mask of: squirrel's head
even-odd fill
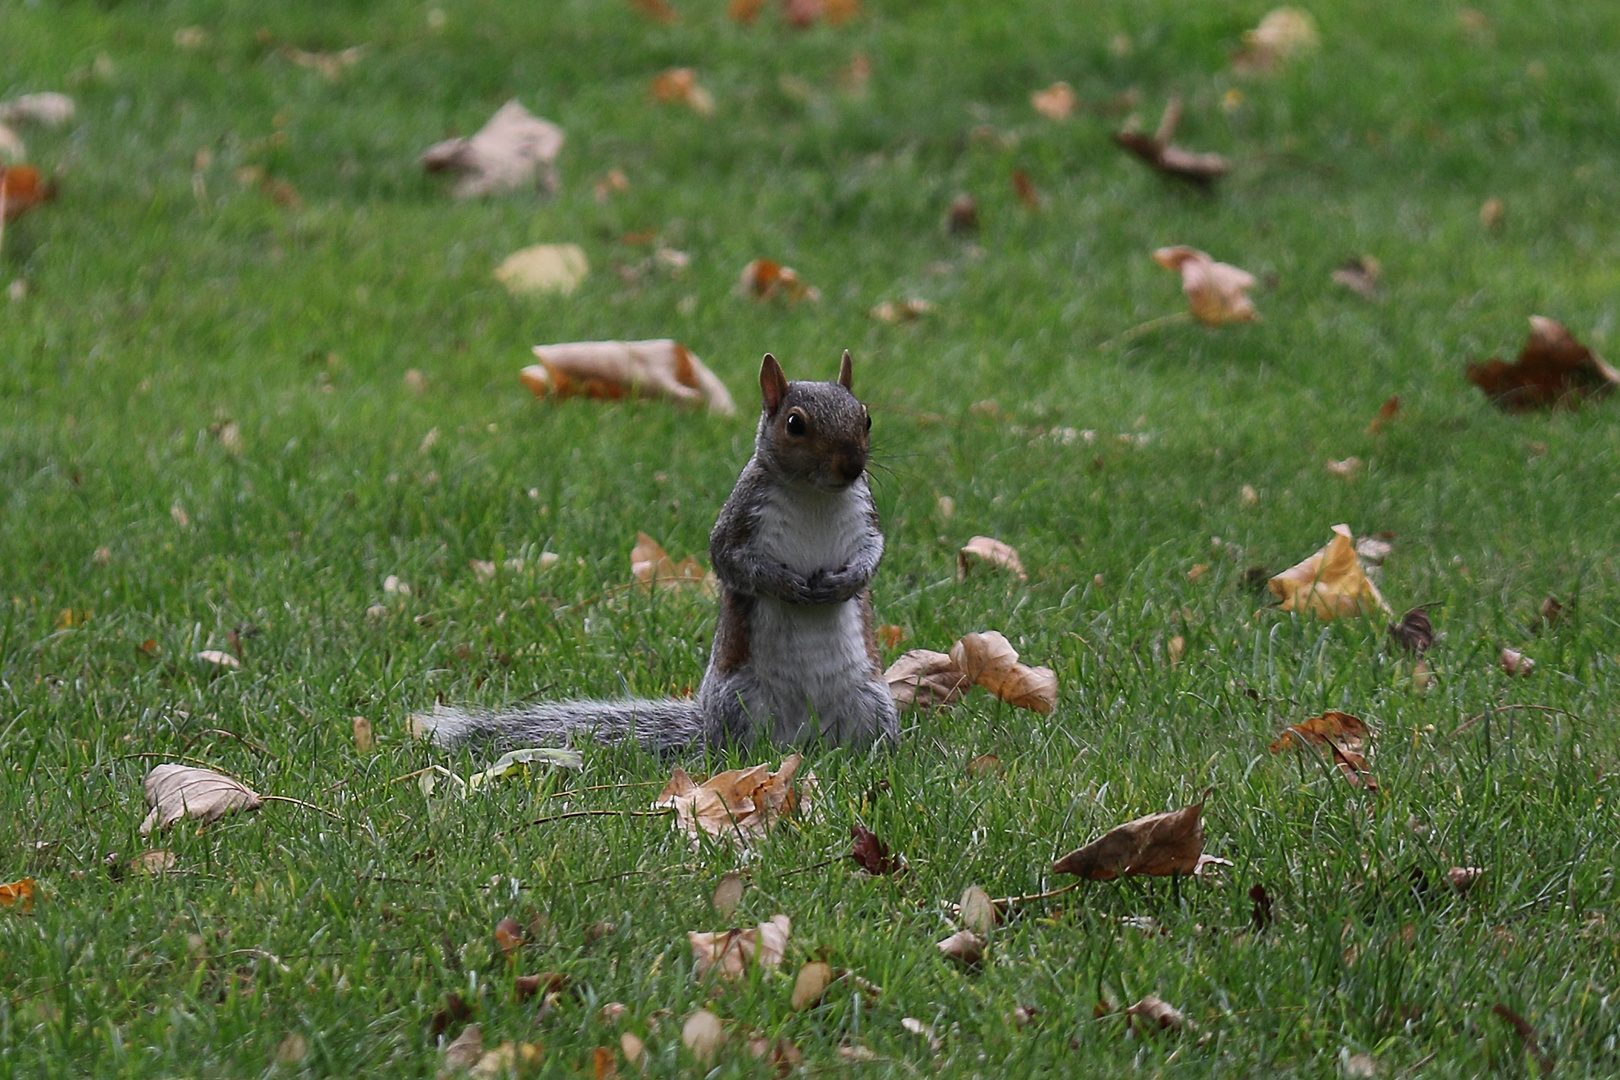
[[[789,381],[775,357],[766,353],[761,367],[762,411],[755,452],[769,469],[786,479],[826,490],[841,490],[858,481],[864,473],[868,457],[871,420],[867,408],[852,393],[852,358],[846,349],[836,382]]]

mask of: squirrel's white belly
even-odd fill
[[[771,511],[759,515],[763,524],[758,539],[762,551],[804,576],[817,570],[834,571],[848,564],[866,531],[870,502],[863,479],[843,491],[809,494],[799,493],[778,497]]]
[[[859,599],[821,606],[789,605],[769,597],[760,597],[752,613],[754,624],[752,664],[774,674],[765,684],[770,695],[769,712],[775,719],[773,735],[778,743],[799,743],[815,736],[818,725],[823,736],[832,735],[829,729],[865,712],[860,700],[861,687],[851,682],[850,673],[870,668],[871,660],[867,653]]]

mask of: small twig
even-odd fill
[[[322,813],[336,820],[341,821],[345,820],[342,816],[330,810],[295,798],[272,795],[261,795],[260,798],[265,801],[278,801],[292,804]]]
[[[225,729],[207,728],[197,732],[185,744],[182,749],[188,749],[200,738],[207,735],[218,735],[227,736],[235,739],[251,749],[273,760],[279,760],[279,756],[239,734]]]
[[[1495,713],[1517,710],[1530,710],[1562,715],[1578,720],[1580,718],[1575,714],[1559,708],[1532,704],[1509,704],[1495,707],[1470,718],[1453,730],[1450,737],[1456,737],[1480,721]]]
[[[1027,894],[996,899],[992,899],[992,904],[998,908],[1049,899],[1073,890],[1084,884],[1087,879],[1079,879],[1072,883],[1052,890],[1034,894]]]
[[[1159,327],[1190,321],[1193,317],[1189,311],[1180,311],[1152,319],[1124,331],[1099,345],[1097,349],[1101,351],[1121,345],[1140,334]]]

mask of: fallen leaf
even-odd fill
[[[1277,754],[1290,747],[1308,744],[1329,749],[1335,763],[1353,785],[1376,791],[1379,786],[1368,770],[1365,752],[1372,735],[1365,723],[1355,716],[1337,711],[1328,711],[1321,715],[1293,725],[1270,745],[1270,753]]]
[[[1027,582],[1028,576],[1015,549],[1010,545],[996,539],[984,536],[975,536],[958,552],[958,581],[966,581],[974,561],[980,561],[1006,569],[1016,576],[1020,581]]]
[[[1199,803],[1174,811],[1146,815],[1116,827],[1097,840],[1071,852],[1054,862],[1053,871],[1096,881],[1110,881],[1122,876],[1204,875],[1211,865],[1233,865],[1229,861],[1204,854],[1203,799]]]
[[[977,233],[980,227],[977,203],[970,195],[960,194],[952,201],[947,214],[947,226],[950,233],[956,235]]]
[[[679,18],[676,10],[665,0],[632,0],[633,6],[644,15],[666,25],[672,24]]]
[[[768,1062],[780,1077],[786,1077],[803,1063],[803,1054],[795,1044],[785,1038],[778,1038],[774,1041],[762,1035],[751,1038],[747,1044],[749,1053],[755,1058]]]
[[[1542,624],[1546,626],[1555,626],[1566,614],[1566,606],[1554,596],[1548,595],[1538,609],[1538,615]]]
[[[1079,103],[1078,98],[1073,89],[1067,82],[1059,81],[1044,89],[1035,91],[1031,95],[1031,103],[1034,109],[1043,116],[1054,121],[1062,121],[1068,119]]]
[[[887,845],[871,830],[857,824],[851,826],[852,846],[849,856],[869,875],[878,876],[893,874],[901,867],[901,861],[892,855]]]
[[[611,1047],[598,1046],[593,1049],[592,1062],[592,1072],[595,1080],[608,1080],[618,1075],[618,1068],[617,1055]]]
[[[1334,535],[1328,545],[1293,567],[1269,579],[1268,585],[1272,593],[1282,599],[1281,611],[1310,611],[1324,619],[1365,614],[1380,610],[1392,614],[1377,588],[1366,576],[1356,552],[1354,539],[1347,525],[1339,524],[1332,527]]]
[[[1040,1015],[1040,1009],[1030,1005],[1018,1005],[1008,1012],[1008,1019],[1016,1028],[1023,1028],[1034,1022]]]
[[[500,920],[495,927],[494,934],[496,943],[506,957],[512,959],[523,945],[525,939],[522,925],[516,920],[509,917]]]
[[[1540,1046],[1538,1035],[1535,1029],[1523,1016],[1499,1003],[1492,1007],[1492,1012],[1511,1026],[1519,1037],[1527,1051],[1534,1057],[1543,1076],[1548,1075],[1554,1070],[1555,1059]]]
[[[531,1075],[543,1059],[543,1048],[534,1044],[516,1044],[508,1039],[492,1050],[484,1052],[470,1070],[468,1075],[474,1080],[489,1080],[516,1075],[521,1072],[525,1075]]]
[[[1273,919],[1272,908],[1273,902],[1263,884],[1257,882],[1249,891],[1248,895],[1253,905],[1251,913],[1251,924],[1256,931],[1264,931],[1271,923]]]
[[[713,893],[711,903],[716,912],[723,918],[729,919],[740,903],[744,889],[744,885],[741,874],[734,870],[725,873]]]
[[[37,889],[37,881],[29,876],[16,881],[0,885],[0,906],[11,907],[20,904],[23,911],[28,914],[33,911]]]
[[[536,996],[560,993],[568,984],[568,977],[558,972],[547,971],[536,974],[516,977],[514,985],[514,998],[520,1002],[528,1000]],[[532,926],[527,933],[534,934]],[[519,934],[524,933],[520,927]]]
[[[780,298],[792,303],[802,300],[814,303],[821,299],[820,290],[805,283],[793,269],[770,259],[760,258],[752,261],[743,268],[735,291],[736,295],[755,298],[762,301]]]
[[[651,86],[651,94],[660,103],[685,105],[701,116],[711,116],[715,110],[715,103],[711,94],[699,84],[694,69],[682,67],[669,69],[656,76]]]
[[[389,574],[383,581],[383,591],[387,594],[396,594],[402,596],[411,596],[411,589],[409,585],[396,575]],[[430,435],[438,430],[434,429]]]
[[[1387,399],[1380,408],[1378,413],[1370,423],[1367,430],[1369,435],[1378,435],[1383,431],[1399,412],[1401,405],[1401,398],[1397,395]]]
[[[784,759],[776,773],[764,765],[718,773],[699,786],[679,765],[653,806],[675,809],[677,824],[697,844],[704,835],[726,839],[745,845],[763,836],[778,819],[796,814],[805,815],[809,809],[808,793],[817,785],[813,774],[808,774],[797,785],[794,780],[803,756],[796,753]]]
[[[356,751],[363,754],[372,752],[375,748],[375,737],[372,722],[364,716],[354,716],[352,720],[353,741]]]
[[[146,851],[130,860],[129,864],[132,869],[149,874],[160,874],[172,869],[178,864],[178,859],[171,851],[160,849]]]
[[[1129,151],[1162,174],[1206,188],[1229,170],[1229,162],[1217,153],[1197,153],[1175,146],[1172,141],[1182,115],[1182,104],[1179,98],[1172,98],[1167,104],[1157,131],[1151,136],[1129,129],[1118,131],[1114,137],[1116,144]]]
[[[1257,490],[1252,485],[1244,484],[1240,491],[1240,501],[1244,506],[1253,507],[1258,505],[1259,501],[1259,496]]]
[[[1358,1053],[1345,1058],[1344,1069],[1346,1077],[1352,1080],[1369,1080],[1378,1076],[1378,1066],[1376,1061],[1371,1055],[1364,1053]]]
[[[969,967],[977,967],[983,960],[986,942],[972,931],[964,929],[938,942],[936,946],[945,957]]]
[[[45,180],[39,170],[32,165],[20,164],[11,166],[0,165],[0,223],[9,223],[33,208],[55,197],[55,186]]]
[[[1330,459],[1325,464],[1325,468],[1329,473],[1347,480],[1353,480],[1361,474],[1363,467],[1363,461],[1358,457],[1352,456],[1345,459],[1337,460]]]
[[[669,338],[639,341],[605,341],[564,343],[534,346],[532,351],[541,363],[523,368],[519,378],[539,398],[551,393],[560,398],[579,396],[602,400],[617,400],[629,397],[672,400],[689,405],[705,405],[713,415],[735,416],[737,407],[723,382],[684,345]]]
[[[1309,14],[1296,8],[1280,7],[1268,13],[1254,29],[1244,32],[1245,49],[1232,56],[1233,66],[1241,72],[1269,72],[1282,63],[1314,50],[1319,44],[1319,36],[1314,21]]]
[[[620,1037],[620,1047],[628,1063],[638,1068],[642,1066],[645,1054],[645,1045],[642,1039],[630,1032],[623,1032]]]
[[[1500,662],[1504,672],[1510,676],[1520,676],[1529,675],[1534,669],[1536,665],[1534,660],[1525,656],[1519,651],[1504,647],[1501,651]]]
[[[1186,638],[1182,635],[1174,635],[1167,644],[1167,653],[1171,666],[1175,667],[1179,665],[1185,653],[1186,645]]]
[[[894,648],[909,636],[907,632],[903,627],[892,624],[886,624],[877,627],[875,632],[878,639],[886,648]]]
[[[467,778],[466,787],[468,791],[474,791],[496,779],[516,775],[527,775],[530,766],[539,764],[578,771],[583,768],[583,755],[579,751],[556,747],[531,747],[517,749],[504,753],[486,769]]]
[[[871,309],[870,316],[879,321],[891,324],[914,321],[934,311],[934,305],[925,300],[913,298],[900,301],[884,301]]]
[[[1032,180],[1023,169],[1015,167],[1011,173],[1011,180],[1016,196],[1029,210],[1039,210],[1043,204],[1040,192]]]
[[[1467,893],[1485,873],[1485,869],[1478,867],[1451,867],[1447,873],[1447,878],[1452,887],[1459,893]]]
[[[925,1024],[921,1020],[911,1017],[903,1017],[901,1023],[902,1028],[908,1032],[918,1035],[926,1040],[931,1050],[937,1051],[941,1048],[942,1042],[933,1026]]]
[[[993,900],[983,888],[976,886],[969,886],[964,892],[958,905],[959,918],[964,928],[984,937],[1000,922],[1000,915]]]
[[[998,755],[986,753],[976,756],[968,761],[965,770],[968,776],[975,779],[990,776],[1001,776],[1006,770]]]
[[[1418,606],[1405,613],[1399,622],[1390,624],[1388,634],[1409,651],[1417,655],[1422,655],[1432,646],[1434,638],[1433,628],[1425,606]]]
[[[1355,549],[1358,556],[1366,567],[1380,567],[1393,551],[1393,545],[1390,541],[1377,537],[1364,537],[1356,541]]]
[[[919,649],[909,651],[897,659],[884,673],[884,678],[897,705],[914,705],[925,708],[946,706],[961,698],[973,684],[948,654]]]
[[[968,678],[1008,703],[1044,714],[1050,713],[1055,706],[1058,687],[1055,671],[1046,667],[1028,667],[1018,662],[1018,654],[1003,635],[995,631],[965,634],[951,649],[950,658]]]
[[[639,532],[630,556],[632,575],[638,583],[648,586],[669,589],[696,585],[711,594],[717,591],[718,582],[712,573],[705,570],[695,556],[689,556],[677,564],[658,542],[643,532]]]
[[[1482,203],[1479,212],[1479,219],[1482,226],[1488,231],[1494,231],[1500,226],[1505,217],[1506,209],[1502,199],[1495,197],[1490,197]]]
[[[1178,1009],[1154,995],[1149,994],[1124,1011],[1132,1021],[1140,1020],[1161,1030],[1180,1031],[1188,1026],[1187,1020]]]
[[[165,828],[184,817],[194,817],[206,825],[232,812],[257,810],[262,804],[261,797],[239,781],[208,769],[172,764],[155,766],[148,774],[144,783],[146,798],[152,810],[140,826],[140,835],[147,836],[156,828]]]
[[[682,1043],[702,1062],[708,1062],[715,1056],[724,1038],[724,1031],[720,1018],[706,1009],[701,1009],[691,1015],[682,1026]]]
[[[241,661],[232,654],[219,650],[202,650],[197,655],[198,660],[218,666],[232,668],[241,668]]]
[[[555,293],[570,296],[589,273],[589,262],[583,249],[574,244],[538,244],[513,252],[494,270],[494,276],[515,296]]]
[[[797,975],[791,997],[791,1006],[796,1011],[802,1011],[813,1006],[819,1002],[834,979],[833,971],[829,964],[819,961],[812,961],[804,965]]]
[[[727,11],[728,17],[742,25],[752,25],[766,4],[768,0],[729,0]]]
[[[278,1065],[286,1065],[295,1066],[302,1062],[308,1055],[308,1042],[304,1035],[297,1032],[293,1032],[286,1035],[278,1045],[275,1054],[275,1060]]]
[[[278,51],[287,59],[298,66],[317,71],[330,81],[337,81],[346,69],[358,63],[367,50],[365,45],[351,47],[337,52],[309,52],[285,45]]]
[[[445,1068],[452,1070],[467,1069],[476,1064],[483,1054],[483,1043],[480,1025],[470,1023],[456,1039],[444,1047],[443,1054]]]
[[[1351,290],[1364,297],[1370,299],[1376,295],[1381,266],[1379,260],[1369,254],[1349,259],[1331,274],[1332,281]]]
[[[1513,365],[1495,357],[1483,363],[1468,362],[1465,377],[1484,392],[1493,404],[1507,412],[1525,412],[1543,408],[1573,408],[1584,398],[1606,396],[1620,383],[1620,373],[1577,340],[1560,322],[1539,316],[1530,316],[1532,333]]]
[[[840,1057],[847,1061],[854,1063],[874,1062],[882,1060],[878,1055],[867,1046],[860,1044],[839,1045],[838,1052]]]
[[[1259,317],[1247,291],[1258,283],[1251,274],[1237,267],[1215,261],[1204,252],[1185,246],[1158,248],[1154,253],[1155,260],[1163,267],[1181,273],[1184,292],[1190,300],[1192,314],[1205,325],[1217,326],[1229,323],[1253,321]]]
[[[872,75],[872,63],[870,57],[864,52],[857,51],[852,57],[849,63],[838,74],[837,80],[841,91],[849,97],[860,98],[866,95]]]
[[[783,18],[788,24],[800,29],[808,28],[823,17],[830,25],[837,26],[848,22],[860,13],[860,0],[782,0]]]

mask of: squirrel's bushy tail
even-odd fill
[[[650,752],[676,751],[697,743],[703,735],[703,724],[696,700],[668,699],[581,700],[543,703],[507,710],[472,710],[441,706],[416,718],[421,730],[438,746],[452,749],[471,742],[485,742],[503,750],[534,746],[555,746],[567,744],[573,736],[587,734],[601,742],[620,742],[633,735]]]

